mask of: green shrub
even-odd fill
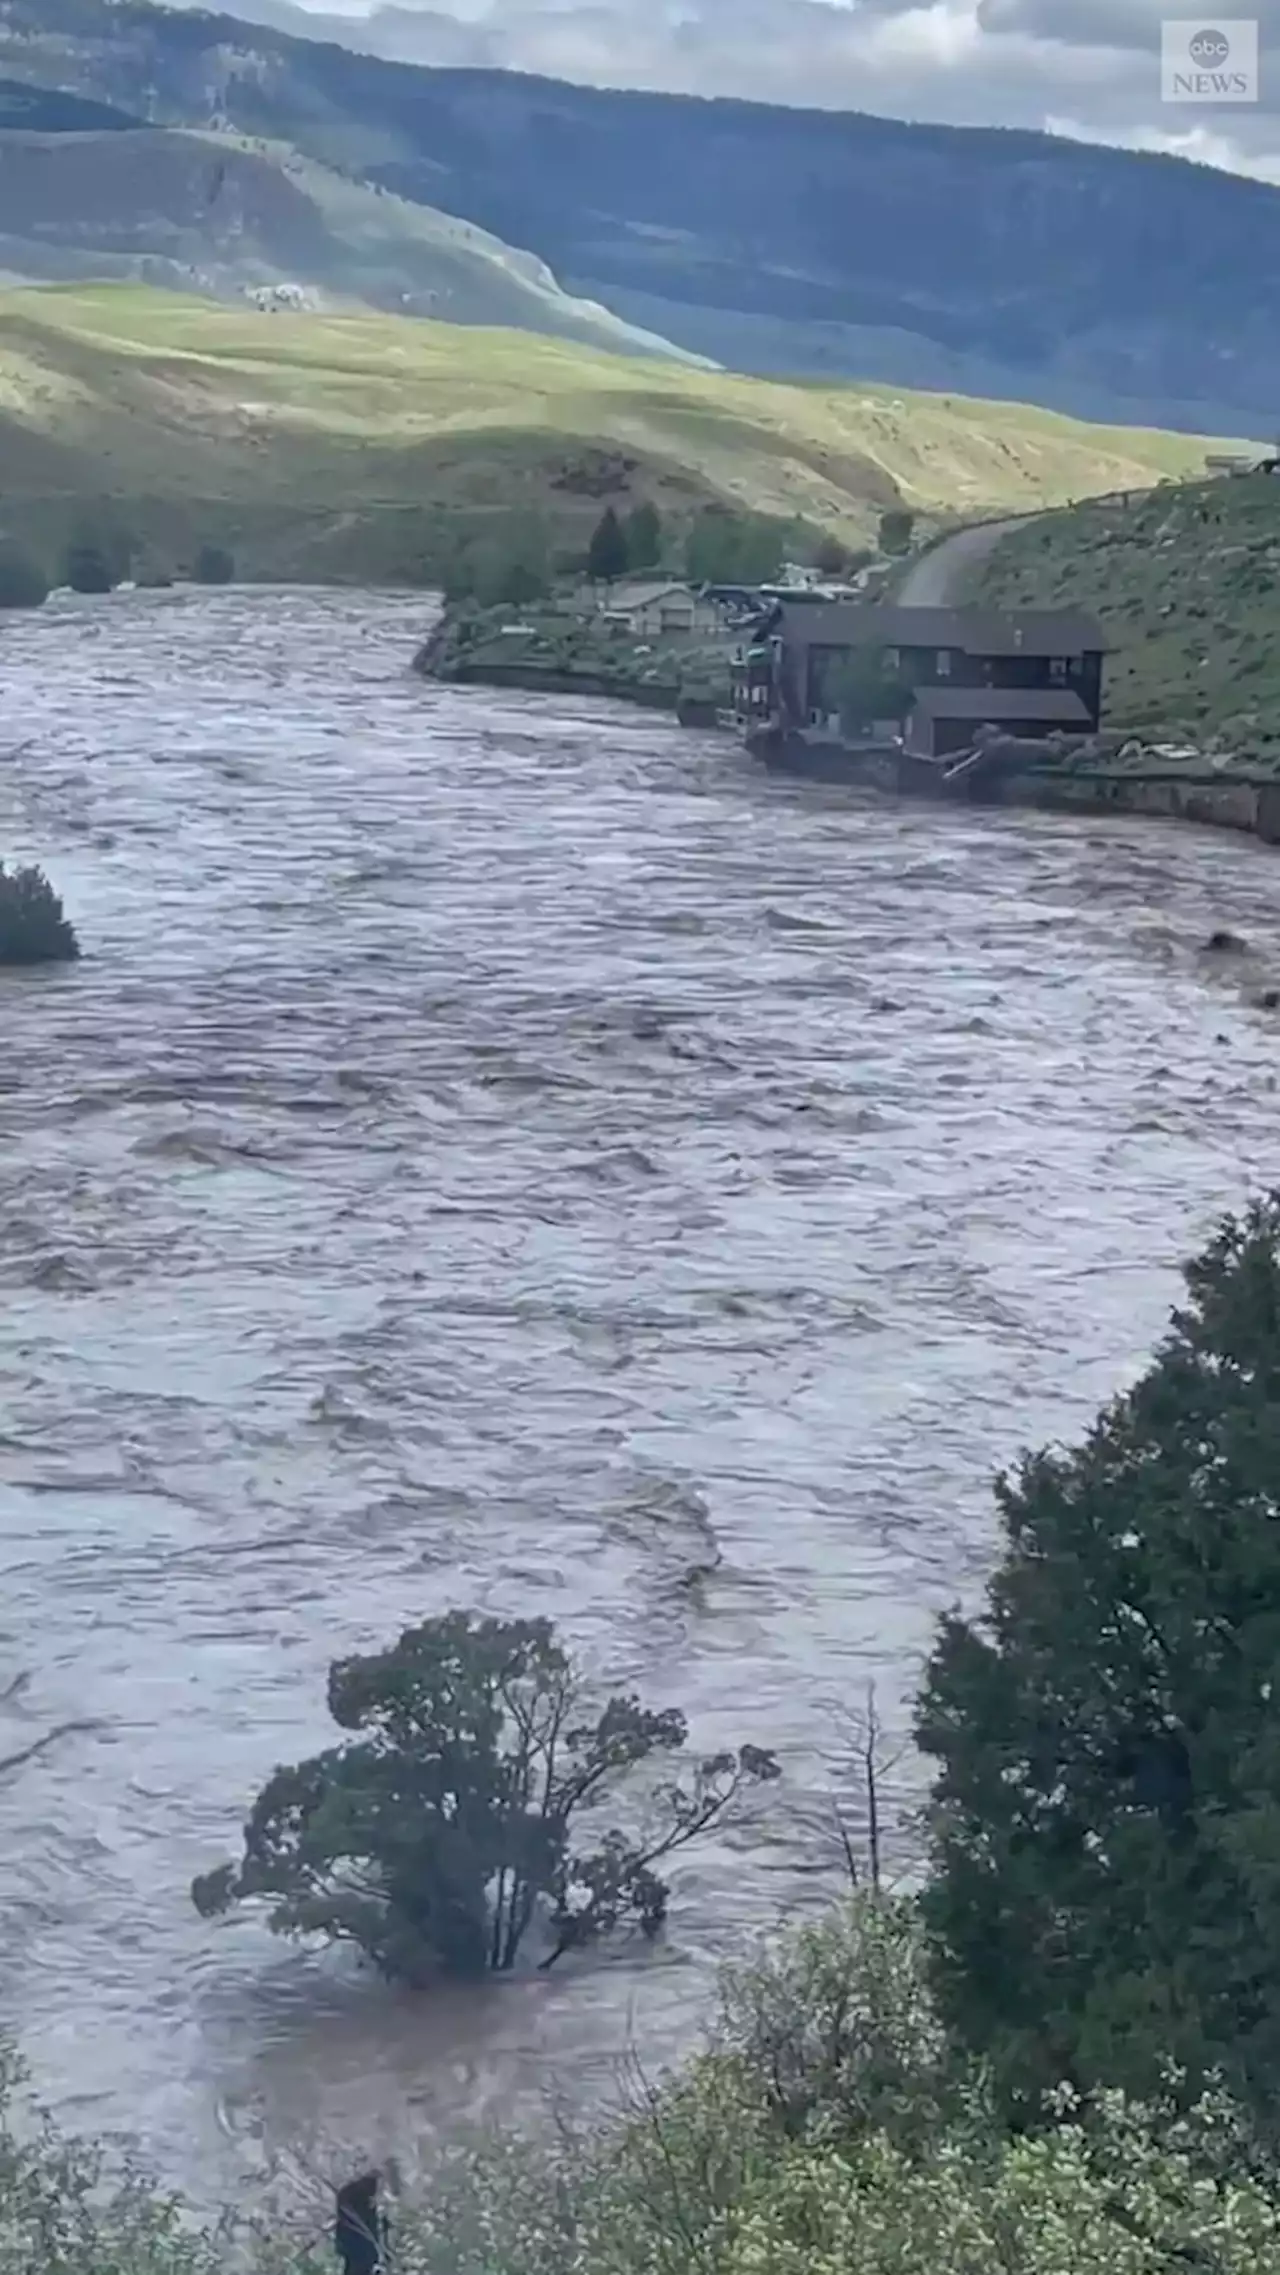
[[[66,556],[63,581],[75,592],[86,595],[104,595],[114,590],[116,579],[102,547],[91,543],[82,543],[71,546]]]
[[[1144,2107],[1107,2091],[1086,2108],[1065,2088],[1053,2093],[1032,2130],[1006,2131],[981,2068],[955,2052],[931,1999],[923,1940],[911,1904],[863,1895],[733,1979],[708,2050],[663,2083],[633,2067],[627,2113],[544,2143],[494,2140],[454,2157],[402,2219],[403,2266],[418,2275],[942,2275],[1171,2275],[1274,2275],[1280,2243],[1280,2193],[1239,2113],[1215,2095],[1181,2116],[1164,2099]]]
[[[193,580],[203,585],[223,585],[231,583],[235,576],[235,564],[233,556],[226,550],[214,545],[205,545],[200,548],[193,566]]]
[[[0,965],[29,965],[46,962],[75,960],[80,952],[74,929],[64,915],[63,902],[40,869],[32,866],[8,870],[0,863]]]
[[[881,515],[879,525],[879,544],[882,552],[889,555],[899,555],[906,552],[910,547],[915,525],[915,515],[908,509],[889,509]]]
[[[48,596],[49,587],[47,579],[37,563],[13,543],[0,540],[0,609],[27,609],[39,607]]]
[[[332,2254],[310,2253],[298,2237],[251,2234],[244,2226],[217,2232],[197,2228],[177,2205],[129,2166],[112,2165],[95,2145],[66,2139],[28,2108],[21,2065],[7,2048],[0,2046],[0,2275],[162,2275],[226,2275],[231,2267],[258,2275],[332,2275]]]

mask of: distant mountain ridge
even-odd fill
[[[0,0],[0,70],[184,128],[224,127],[301,150],[314,162],[476,225],[548,263],[562,287],[692,351],[746,370],[867,379],[1037,402],[1085,417],[1259,435],[1274,432],[1280,359],[1280,190],[1206,168],[1027,133],[922,126],[860,116],[574,86],[491,71],[421,69],[222,16],[165,10],[144,0]]]

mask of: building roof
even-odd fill
[[[801,645],[878,646],[951,648],[978,655],[1036,654],[1069,656],[1107,650],[1108,642],[1094,617],[1074,609],[1001,611],[967,608],[913,607],[896,604],[826,602],[814,595],[780,602],[775,626],[785,640]]]
[[[1088,709],[1077,692],[1062,688],[976,688],[933,686],[917,691],[912,710],[924,718],[947,718],[995,725],[1003,721],[1038,720],[1064,725],[1093,725]]]
[[[683,600],[695,601],[698,595],[687,582],[671,578],[653,580],[621,580],[610,589],[605,604],[607,609],[634,611],[676,596]]]

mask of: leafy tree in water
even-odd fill
[[[593,581],[611,582],[625,574],[629,565],[629,556],[627,535],[614,508],[611,504],[605,508],[591,536],[587,558],[588,574]]]
[[[60,897],[40,868],[20,866],[8,871],[0,862],[0,965],[13,966],[75,960],[81,954],[74,929],[66,918]]]
[[[1185,2072],[1190,2091],[1217,2066],[1239,2091],[1274,2111],[1280,2096],[1280,1194],[1225,1224],[1185,1274],[1187,1295],[1147,1374],[1103,1412],[1081,1448],[1032,1456],[997,1489],[1006,1545],[981,1618],[944,1620],[918,1708],[918,1741],[938,1765],[931,1806],[935,1877],[924,1895],[945,2011],[967,2042],[993,2058],[1016,2104],[1061,2081],[1152,2089],[1169,2061]]]
[[[48,581],[38,563],[10,541],[0,541],[0,609],[28,609],[40,607],[49,593]]]
[[[650,501],[644,501],[629,514],[625,527],[625,538],[627,550],[627,566],[633,570],[641,570],[655,567],[661,562],[663,533],[661,516],[657,506]]]
[[[667,1779],[650,1798],[657,1817],[645,1831],[602,1830],[585,1852],[570,1847],[575,1816],[599,1809],[619,1780],[656,1757],[680,1755],[686,1744],[685,1718],[673,1709],[651,1713],[634,1696],[613,1696],[598,1713],[586,1710],[578,1677],[546,1620],[504,1622],[455,1612],[408,1630],[387,1651],[334,1662],[327,1696],[334,1721],[359,1737],[269,1779],[246,1824],[243,1858],[194,1882],[196,1908],[212,1915],[245,1898],[266,1897],[274,1930],[354,1942],[387,1974],[417,1981],[437,1970],[466,1975],[511,1968],[536,1917],[546,1929],[542,1966],[630,1919],[651,1933],[665,1916],[667,1890],[655,1867],[724,1816],[747,1786],[779,1774],[771,1756],[751,1746],[698,1761],[683,1780]]]

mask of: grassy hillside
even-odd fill
[[[1183,437],[1086,426],[1022,406],[754,381],[663,363],[611,357],[545,338],[375,316],[271,314],[132,287],[102,286],[0,294],[0,493],[10,529],[36,533],[45,552],[88,497],[104,501],[162,550],[189,532],[234,546],[257,573],[400,575],[436,558],[462,525],[534,507],[576,536],[599,513],[601,497],[651,496],[677,517],[714,497],[865,538],[886,506],[903,500],[925,518],[1032,507],[1196,467],[1205,446]]]
[[[1096,611],[1117,648],[1106,673],[1108,719],[1145,737],[1187,740],[1280,764],[1280,478],[1254,476],[1165,487],[1126,503],[1109,499],[1038,519],[1002,541],[980,578],[982,593],[999,602],[1035,604],[1079,603]]]
[[[38,282],[119,279],[242,298],[247,290],[281,282],[306,288],[318,305],[346,305],[541,332],[610,351],[695,358],[591,302],[563,292],[544,263],[470,223],[363,182],[265,139],[161,128],[102,107],[35,90],[0,80],[0,276]]]
[[[722,364],[760,372],[879,376],[896,384],[1030,399],[1081,415],[1205,431],[1268,432],[1274,421],[1274,373],[1280,353],[1280,188],[1205,166],[1031,133],[957,128],[779,106],[577,86],[495,70],[428,70],[208,13],[128,0],[0,0],[0,71],[136,111],[167,127],[211,127],[294,147],[323,165],[473,223],[543,259],[564,286]]]

